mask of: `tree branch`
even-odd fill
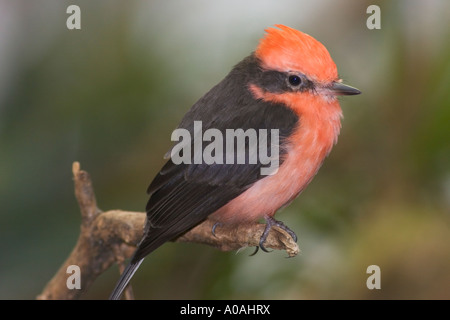
[[[93,187],[89,175],[86,171],[80,170],[79,162],[74,162],[72,167],[75,189],[75,195],[79,205],[82,217],[79,237],[75,246],[69,256],[54,276],[47,284],[37,299],[77,299],[87,290],[97,277],[116,262],[123,268],[124,261],[132,255],[138,242],[142,237],[146,214],[142,212],[131,212],[119,210],[112,210],[104,212],[98,209]],[[173,241],[178,242],[191,242],[209,245],[223,251],[231,251],[246,247],[257,246],[266,225],[257,223],[234,225],[224,225],[217,228],[214,235],[211,233],[214,222],[206,220]],[[266,248],[285,250],[290,258],[297,255],[299,251],[298,246],[284,230],[274,227],[270,232],[265,243]],[[69,276],[66,269],[71,265],[77,265],[81,271],[81,289],[69,289],[66,283]],[[133,294],[129,292],[125,295],[129,297]]]

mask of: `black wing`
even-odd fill
[[[260,170],[264,165],[259,161],[250,164],[247,156],[245,164],[174,164],[170,158],[150,185],[148,189],[150,196],[146,209],[147,213],[147,219],[143,238],[132,260],[136,263],[165,242],[173,239],[197,225],[218,209],[242,193],[258,180],[265,177]],[[275,142],[270,140],[270,129],[279,129],[279,164],[281,165],[285,151],[286,139],[298,124],[298,116],[286,106],[255,99],[248,90],[248,83],[258,77],[258,73],[264,74],[259,68],[255,58],[250,56],[235,67],[225,79],[211,90],[194,105],[181,122],[179,128],[185,128],[193,135],[193,121],[202,121],[203,132],[211,127],[220,130],[225,135],[225,129],[256,129],[259,138],[259,129],[268,129],[267,149],[271,152],[271,144]],[[250,147],[247,140],[245,146],[247,155]],[[204,143],[203,148],[208,144]]]

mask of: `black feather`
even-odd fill
[[[251,164],[247,156],[245,164],[191,164],[174,164],[170,158],[149,186],[148,191],[150,198],[146,206],[147,218],[143,237],[131,261],[131,265],[136,265],[147,255],[164,243],[177,237],[202,222],[211,214],[248,189],[253,183],[265,177],[260,170],[264,165],[259,162]],[[225,137],[226,129],[256,129],[279,130],[279,149],[280,155],[279,164],[283,163],[283,156],[286,151],[286,140],[300,122],[298,116],[285,105],[268,102],[254,98],[249,90],[249,85],[254,84],[264,90],[277,92],[281,90],[287,90],[284,74],[271,71],[266,71],[260,68],[258,59],[251,55],[235,66],[229,74],[192,106],[180,123],[179,128],[187,129],[193,138],[194,121],[202,121],[202,131],[213,128],[220,130]],[[270,154],[272,141],[269,134],[267,145]],[[250,147],[246,140],[245,148],[247,153]],[[115,297],[120,296],[120,292],[115,292]],[[118,290],[123,290],[125,286],[121,285]],[[208,144],[204,143],[203,148]]]
[[[264,177],[259,170],[264,166],[259,162],[251,165],[246,158],[246,164],[183,164],[175,165],[170,158],[149,186],[150,199],[147,204],[147,221],[143,240],[136,253],[135,261],[144,257],[163,243],[172,239],[187,231],[204,220],[212,213],[246,190],[255,182]],[[276,90],[274,82],[278,83],[279,88],[285,88],[285,77],[273,76],[274,71],[266,71],[260,68],[258,59],[251,55],[234,67],[224,80],[214,87],[197,102],[182,119],[179,128],[187,129],[193,138],[194,132],[194,121],[201,121],[203,131],[212,128],[218,129],[225,135],[226,129],[268,129],[278,129],[280,136],[280,166],[285,152],[286,139],[298,124],[299,120],[297,115],[285,105],[272,103],[254,98],[248,88],[249,84],[260,85],[267,81],[268,76],[275,79],[269,88],[263,86],[263,90]],[[268,149],[270,153],[272,141],[268,135]],[[247,152],[249,148],[248,142],[245,146]]]

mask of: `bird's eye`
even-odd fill
[[[298,86],[300,85],[302,81],[300,77],[301,76],[294,75],[290,75],[288,79],[290,84],[293,86]]]

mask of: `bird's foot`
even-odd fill
[[[287,232],[292,238],[296,243],[297,241],[297,237],[295,233],[289,228],[280,221],[275,220],[274,218],[270,217],[266,216],[268,217],[265,217],[266,222],[266,226],[264,231],[260,239],[259,244],[259,248],[260,248],[265,252],[270,252],[264,246],[264,244],[272,227],[275,226]],[[256,251],[251,255],[255,255],[258,250],[258,247],[256,247]]]

